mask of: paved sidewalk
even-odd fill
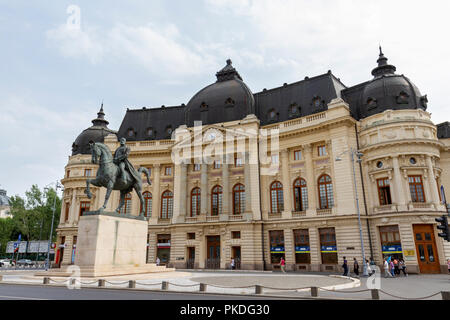
[[[128,280],[136,280],[136,289],[160,290],[162,281],[168,282],[168,290],[178,292],[198,292],[200,283],[207,284],[206,293],[218,293],[248,295],[255,295],[255,285],[263,286],[263,295],[291,298],[311,298],[311,289],[297,290],[306,287],[318,287],[323,289],[319,291],[319,297],[337,299],[371,299],[371,293],[366,284],[367,278],[360,279],[344,277],[335,274],[315,273],[291,273],[283,274],[279,272],[261,272],[219,271],[185,271],[126,276],[110,277],[105,278],[107,288],[128,288]],[[412,275],[408,277],[388,278],[380,278],[380,299],[399,299],[396,297],[415,299],[439,293],[428,299],[435,300],[442,300],[441,291],[450,291],[450,276],[442,274],[436,275]],[[44,277],[35,277],[31,271],[13,274],[3,274],[3,282],[29,284],[42,284]],[[98,287],[97,279],[81,279],[82,287]],[[50,284],[65,286],[68,282],[67,278],[52,278]],[[393,296],[386,295],[382,292],[387,292]]]

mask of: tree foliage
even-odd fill
[[[12,218],[0,219],[0,232],[1,252],[5,252],[7,241],[16,241],[21,233],[23,241],[39,240],[47,240],[50,235],[53,211],[55,205],[54,231],[58,223],[61,209],[61,199],[59,198],[55,189],[51,188],[40,190],[37,185],[32,185],[31,189],[25,193],[25,199],[17,195],[10,197],[10,202]],[[56,238],[56,232],[53,232],[53,242]]]

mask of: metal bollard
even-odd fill
[[[378,289],[371,289],[371,294],[372,300],[380,300],[379,291]]]
[[[442,299],[443,300],[450,300],[450,291],[441,291]]]
[[[168,282],[166,281],[162,281],[162,285],[161,290],[168,290]]]
[[[200,283],[199,287],[199,291],[201,292],[205,292],[207,288],[207,284],[201,283]]]
[[[103,279],[99,279],[98,282],[98,287],[105,287],[105,280]]]
[[[136,281],[134,280],[130,280],[129,283],[128,288],[136,288]]]
[[[318,297],[319,295],[319,291],[317,287],[311,287],[311,296],[314,297]]]
[[[263,292],[263,287],[260,285],[255,285],[255,294],[262,294]]]
[[[43,280],[43,284],[48,285],[49,283],[49,278],[48,277],[44,277]]]

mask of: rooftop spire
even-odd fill
[[[216,73],[217,81],[218,82],[220,82],[229,80],[238,79],[242,81],[242,79],[238,72],[236,70],[232,65],[232,63],[231,59],[227,59],[226,62],[226,66],[218,72]]]
[[[109,123],[104,117],[105,117],[105,114],[103,110],[103,101],[102,101],[100,110],[99,111],[97,114],[97,118],[93,120],[92,121],[93,125],[96,126],[102,126],[106,127]]]
[[[383,55],[381,44],[379,47],[379,57],[377,61],[378,65],[379,66],[372,70],[372,74],[375,78],[376,77],[388,74],[394,74],[396,70],[396,67],[387,63],[388,59]]]

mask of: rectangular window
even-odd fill
[[[187,239],[190,240],[195,240],[195,233],[187,233]]]
[[[308,229],[301,229],[297,230],[293,230],[294,234],[295,255],[296,263],[299,264],[310,264],[310,252],[309,233]]]
[[[411,198],[412,202],[425,202],[425,198],[422,180],[422,176],[408,176]]]
[[[241,238],[241,234],[240,231],[232,231],[231,233],[232,239],[239,239]]]
[[[70,170],[67,170],[67,178],[71,177],[70,176]]]
[[[92,176],[92,169],[85,169],[84,174],[84,176],[88,177]]]
[[[320,145],[322,146],[318,146],[318,156],[326,156],[327,154],[326,150],[326,146],[324,145]]]
[[[377,179],[377,186],[378,190],[379,200],[381,206],[385,205],[389,205],[392,204],[391,196],[390,191],[390,182],[388,178]]]
[[[214,169],[220,169],[221,167],[221,162],[219,161],[214,161],[214,165],[213,163]]]
[[[242,158],[237,158],[239,157],[235,158],[235,166],[237,167],[241,167],[243,164]]]
[[[284,238],[284,234],[282,230],[272,230],[274,231],[269,231],[270,245],[270,249],[271,263],[274,264],[279,264],[281,259],[281,258],[285,256]]]
[[[168,176],[172,175],[172,167],[168,166],[169,167],[165,167],[165,175]]]
[[[152,168],[151,167],[147,167],[147,168],[149,175],[150,177],[152,173]]]
[[[294,151],[294,160],[297,161],[302,160],[302,151],[298,150],[296,151]]]
[[[333,228],[321,228],[319,230],[321,250],[322,264],[338,264],[338,259],[336,242],[335,229]]]
[[[201,169],[201,164],[194,164],[193,167],[193,171],[200,171]]]
[[[277,154],[273,155],[271,155],[271,163],[274,164],[279,164],[279,155]]]
[[[79,215],[80,217],[83,216],[84,212],[89,211],[90,207],[90,202],[85,201],[81,201],[83,202],[80,202],[80,208]]]

